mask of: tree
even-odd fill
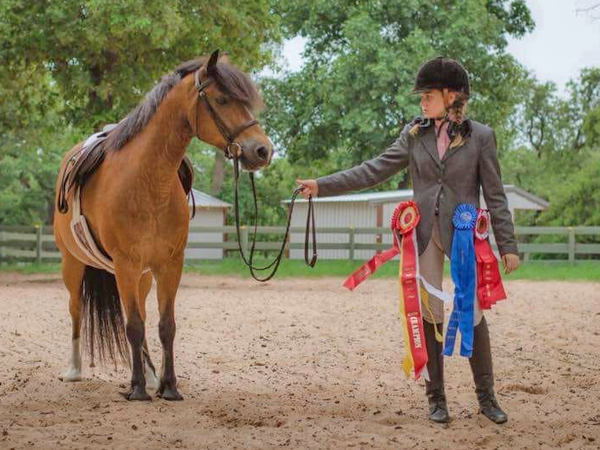
[[[183,61],[211,51],[219,47],[228,52],[233,61],[243,69],[259,69],[269,62],[273,44],[279,40],[277,17],[270,14],[267,0],[245,2],[238,0],[224,0],[217,3],[205,0],[166,0],[159,2],[147,2],[143,0],[124,0],[117,2],[94,0],[71,2],[4,0],[0,5],[0,34],[3,43],[0,49],[0,66],[10,65],[1,70],[11,72],[12,62],[22,60],[28,68],[51,74],[65,103],[65,111],[73,125],[92,129],[102,124],[119,120],[140,100],[140,96],[155,84],[159,77]]]
[[[584,167],[569,175],[568,182],[560,183],[560,189],[555,190],[551,200],[549,209],[540,216],[539,224],[547,225],[570,226],[600,226],[600,148],[596,148],[594,152],[591,152]]]
[[[306,63],[300,72],[287,74],[281,79],[266,79],[263,85],[268,105],[274,106],[267,111],[270,133],[292,162],[312,167],[318,161],[324,169],[335,170],[352,165],[379,154],[398,134],[400,127],[418,113],[416,97],[409,94],[417,69],[426,59],[441,54],[459,59],[470,73],[473,91],[470,116],[496,127],[502,149],[511,136],[508,119],[519,100],[519,85],[525,71],[505,52],[507,35],[520,36],[533,28],[533,22],[523,1],[486,1],[482,0],[444,1],[391,0],[382,2],[315,0],[296,1],[276,3],[287,36],[302,35],[308,39],[304,55]]]
[[[524,224],[553,225],[600,225],[594,209],[600,201],[595,189],[600,149],[600,68],[588,68],[582,70],[578,79],[568,82],[567,97],[559,97],[552,83],[540,83],[531,77],[525,84],[524,101],[514,119],[515,127],[520,133],[517,140],[521,145],[502,154],[503,177],[506,183],[514,183],[525,189],[550,200],[550,208],[536,217],[526,217]]]

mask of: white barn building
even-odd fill
[[[329,234],[318,233],[319,228],[330,227],[388,227],[395,207],[399,202],[413,199],[413,191],[409,189],[378,192],[369,192],[313,199],[318,243],[348,243],[348,234]],[[504,185],[510,211],[513,217],[516,210],[546,210],[549,204],[547,201],[513,185]],[[297,198],[291,226],[304,228],[306,224],[306,218],[308,202],[301,198]],[[349,259],[349,250],[319,250],[320,259]],[[356,234],[355,243],[376,243],[376,235],[366,235]],[[355,250],[355,260],[366,260],[373,256],[374,250]],[[290,259],[302,259],[304,255],[303,250],[290,249]],[[304,233],[291,233],[290,242],[304,242]],[[384,235],[382,242],[391,244],[392,239],[391,235]],[[486,207],[485,200],[481,194],[480,203],[482,208]],[[493,231],[491,233],[491,241],[494,246]],[[283,204],[289,204],[290,200],[284,200]]]
[[[193,231],[193,227],[220,227],[225,225],[225,220],[229,209],[232,205],[217,198],[211,196],[203,192],[193,189],[193,193],[195,202],[195,217],[190,220],[190,232],[188,236],[188,243],[199,242],[211,242],[222,243],[225,239],[223,233],[215,232],[198,233]],[[186,247],[185,254],[186,261],[197,259],[223,259],[223,249],[200,248],[195,249]],[[193,207],[191,196],[189,201],[190,215]]]

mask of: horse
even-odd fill
[[[82,380],[81,340],[94,360],[94,348],[102,360],[123,361],[130,365],[132,373],[130,388],[124,395],[128,400],[152,400],[146,388],[156,389],[156,395],[166,400],[182,400],[175,374],[173,344],[176,332],[175,301],[183,266],[189,226],[189,209],[182,169],[187,146],[194,137],[223,151],[228,158],[241,162],[242,168],[252,173],[269,165],[273,154],[272,143],[252,113],[262,108],[261,96],[250,78],[216,50],[210,55],[185,62],[163,78],[131,113],[119,123],[79,166],[80,170],[69,187],[62,186],[74,157],[82,152],[82,142],[76,145],[64,155],[57,178],[54,232],[56,244],[62,256],[62,277],[69,294],[69,308],[72,324],[71,352],[67,369],[60,379],[66,382]],[[158,380],[148,351],[145,332],[146,298],[151,288],[152,278],[156,280],[159,316],[158,330],[162,349],[162,372]],[[113,263],[114,273],[101,267],[79,247],[70,228],[73,212],[73,197],[77,188],[80,194],[80,207],[93,239],[104,256]]]

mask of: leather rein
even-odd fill
[[[253,264],[257,236],[258,208],[257,195],[253,172],[249,172],[249,178],[252,191],[254,207],[254,231],[250,251],[248,257],[244,254],[241,241],[239,205],[239,191],[240,159],[242,155],[242,145],[235,141],[240,134],[249,128],[260,123],[254,118],[231,131],[212,106],[204,89],[214,81],[210,77],[200,83],[198,69],[195,73],[195,88],[198,93],[198,100],[204,104],[217,128],[226,142],[223,152],[227,159],[233,160],[234,176],[234,210],[238,249],[244,264],[248,267],[253,278],[258,281],[265,282],[271,279],[277,271],[282,259],[286,244],[288,240],[293,210],[297,196],[304,189],[300,186],[293,192],[288,212],[285,234],[281,246],[275,259],[266,266],[260,267]],[[308,210],[305,234],[304,256],[305,262],[309,267],[314,267],[317,260],[317,248],[313,201],[311,196],[308,200]],[[312,255],[310,259],[308,254],[310,230],[312,226]],[[271,269],[270,273],[263,278],[255,273],[260,272]],[[196,133],[198,133],[198,107],[196,107]]]

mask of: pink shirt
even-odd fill
[[[446,121],[441,125],[442,129],[440,131],[440,124],[435,120],[435,130],[437,138],[437,148],[440,161],[443,157],[450,143],[450,139],[447,133],[448,123],[450,122]]]

